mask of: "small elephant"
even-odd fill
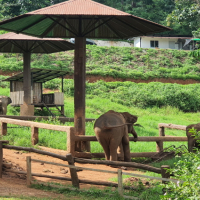
[[[0,115],[6,115],[7,111],[7,107],[11,102],[12,104],[12,101],[10,97],[4,96],[0,96]]]
[[[198,141],[194,138],[193,133],[189,132],[190,130],[190,129],[194,128],[197,132],[200,131],[200,123],[196,123],[198,124],[192,124],[187,126],[186,129],[186,135],[188,139],[188,151],[190,152],[194,152],[194,149],[193,148],[195,147],[199,149],[200,149],[199,143],[196,142]]]
[[[94,125],[94,129],[97,139],[100,143],[104,149],[105,155],[106,160],[115,161],[117,161],[117,149],[119,146],[119,151],[123,156],[124,161],[130,162],[131,160],[129,142],[129,138],[128,133],[131,133],[134,137],[136,141],[137,139],[137,134],[134,129],[133,125],[137,120],[137,116],[131,114],[127,112],[116,112],[112,110],[109,110],[109,111],[102,115],[96,120]]]

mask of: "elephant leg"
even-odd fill
[[[122,143],[119,144],[121,145],[119,145],[117,150],[117,154],[119,154],[118,160],[121,161],[125,160],[124,159],[124,153]]]
[[[5,115],[7,114],[7,106],[3,106],[2,108],[3,112],[2,111],[3,115]]]
[[[195,140],[191,137],[189,138],[188,139],[188,150],[189,152],[193,152],[194,150],[193,149],[195,146]]]
[[[105,158],[106,160],[110,160],[110,153],[109,142],[107,141],[108,140],[100,137],[97,137],[97,138],[99,142],[103,148],[105,154]]]
[[[118,160],[117,151],[118,148],[121,142],[121,138],[114,138],[116,139],[111,139],[110,143],[109,147],[110,145],[110,160],[113,161],[117,161]]]
[[[122,142],[124,154],[124,161],[126,162],[130,162],[131,160],[130,149],[129,142],[129,138],[128,134],[126,135],[124,135],[122,139]]]

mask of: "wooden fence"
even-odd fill
[[[7,124],[12,124],[31,127],[31,141],[32,145],[34,145],[38,143],[39,137],[39,128],[66,132],[67,136],[67,152],[72,154],[72,155],[76,157],[89,158],[103,158],[105,153],[76,152],[76,143],[80,141],[84,141],[88,143],[89,143],[88,147],[89,146],[91,141],[97,141],[96,136],[75,135],[75,131],[74,127],[68,126],[64,126],[47,124],[43,123],[27,121],[14,119],[4,118],[0,118],[0,135],[6,135],[7,133]],[[131,153],[131,157],[151,157],[157,153],[163,151],[163,142],[167,142],[171,141],[175,142],[182,141],[187,141],[187,137],[167,136],[165,136],[165,128],[172,128],[174,129],[185,130],[187,126],[183,126],[171,124],[166,124],[162,123],[158,125],[159,129],[159,136],[157,137],[154,136],[150,137],[138,137],[137,143],[138,142],[156,142],[157,146],[157,152],[147,152],[135,153]],[[130,141],[135,141],[134,137],[129,137]]]
[[[3,148],[9,149],[22,150],[26,151],[39,153],[41,154],[50,156],[61,159],[68,162],[68,165],[57,163],[48,162],[39,160],[33,159],[29,156],[26,158],[27,166],[27,171],[19,171],[7,169],[4,171],[11,172],[21,174],[27,174],[27,186],[31,185],[32,176],[51,178],[62,180],[71,181],[73,186],[79,188],[79,183],[80,183],[109,186],[118,187],[118,191],[121,196],[123,196],[123,189],[135,189],[129,186],[123,186],[123,182],[122,175],[127,175],[145,178],[160,180],[164,183],[167,181],[177,182],[179,180],[169,179],[170,175],[167,170],[170,166],[162,166],[161,168],[157,168],[147,165],[131,162],[106,161],[85,159],[75,158],[70,154],[63,156],[48,152],[39,150],[33,148],[21,147],[6,145],[4,144],[8,144],[8,141],[0,141],[0,178],[2,178],[3,160]],[[147,176],[138,174],[123,172],[120,168],[116,171],[102,170],[98,169],[94,169],[82,167],[76,167],[74,162],[80,163],[101,164],[119,166],[132,167],[136,168],[143,169],[161,174],[162,178]],[[70,172],[71,178],[63,177],[53,176],[42,174],[33,173],[31,169],[31,162],[37,162],[66,167],[70,167]],[[102,172],[105,173],[112,173],[118,175],[118,185],[117,183],[101,181],[95,181],[85,180],[79,179],[77,173],[77,169]]]

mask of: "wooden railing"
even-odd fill
[[[122,175],[126,175],[159,180],[164,182],[171,181],[176,182],[179,180],[169,179],[170,175],[168,171],[169,167],[165,165],[160,168],[153,167],[151,166],[138,163],[130,162],[107,161],[99,160],[90,160],[86,159],[74,158],[70,153],[65,156],[60,155],[45,151],[38,150],[38,149],[23,147],[19,147],[7,145],[8,141],[0,141],[0,178],[2,178],[3,160],[3,148],[10,149],[20,150],[38,153],[41,154],[51,156],[68,162],[68,165],[64,164],[50,162],[33,159],[32,160],[30,156],[26,157],[27,169],[26,171],[18,171],[10,169],[5,169],[5,171],[20,174],[27,174],[27,186],[30,186],[32,181],[32,176],[43,177],[57,179],[61,180],[72,181],[72,186],[79,188],[79,183],[91,184],[96,185],[101,185],[114,187],[118,187],[118,191],[121,196],[123,196],[123,189],[134,189],[129,186],[123,186],[123,182]],[[116,171],[105,170],[89,168],[81,167],[76,167],[75,162],[79,163],[100,164],[118,166],[132,167],[149,171],[161,174],[163,178],[154,177],[138,174],[123,172],[120,168]],[[66,167],[70,167],[70,172],[71,178],[54,176],[43,174],[33,173],[31,169],[31,162],[37,162],[54,165]],[[109,173],[118,174],[118,183],[109,182],[101,181],[95,181],[79,179],[77,173],[77,169]]]
[[[97,141],[96,136],[91,136],[75,135],[75,131],[74,127],[68,126],[64,126],[47,124],[36,122],[26,121],[13,119],[5,118],[0,118],[0,124],[1,126],[0,135],[6,135],[7,133],[7,124],[14,124],[22,126],[26,126],[31,127],[31,139],[32,145],[38,144],[38,140],[39,128],[47,129],[51,130],[62,131],[66,132],[67,136],[67,152],[71,153],[72,155],[76,157],[93,158],[100,158],[104,157],[104,153],[79,152],[75,151],[75,143],[79,141],[85,141],[89,142],[93,141]],[[137,142],[156,142],[157,146],[157,152],[147,152],[135,153],[131,153],[131,157],[151,157],[157,153],[163,151],[163,142],[172,142],[187,141],[187,137],[167,136],[165,136],[164,128],[170,128],[182,130],[185,130],[186,126],[183,126],[171,124],[165,124],[161,123],[163,124],[159,124],[159,135],[161,136],[155,137],[156,136],[148,137],[138,137]],[[130,141],[135,141],[134,137],[130,137]]]

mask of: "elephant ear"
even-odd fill
[[[12,101],[10,97],[8,97],[8,104],[12,103]]]
[[[136,121],[137,122],[138,117],[135,115],[131,115],[131,114],[127,112],[123,112],[121,113],[125,119],[127,123],[132,123],[133,125]]]

